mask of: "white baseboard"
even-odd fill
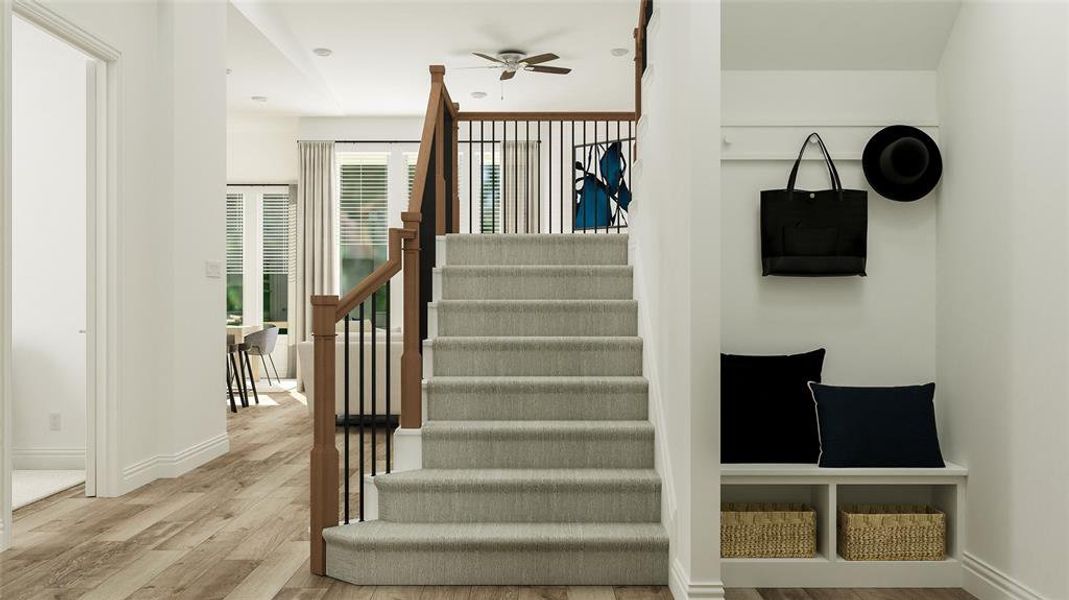
[[[964,568],[965,590],[982,600],[1047,600],[1044,596],[970,553],[964,552],[962,561]]]
[[[669,577],[669,588],[675,600],[720,600],[724,598],[724,587],[721,581],[711,582],[692,582],[682,565],[677,559],[671,563]]]
[[[177,453],[164,455],[157,455],[138,462],[123,469],[119,495],[123,495],[159,478],[173,478],[184,474],[218,457],[226,454],[229,450],[229,436],[224,432],[214,437],[191,446]]]
[[[84,448],[25,448],[21,449],[15,448],[12,452],[12,468],[16,470],[84,470],[86,466],[86,452]]]

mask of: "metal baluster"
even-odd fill
[[[377,424],[376,420],[377,414],[377,366],[376,356],[377,352],[376,333],[376,292],[372,292],[371,297],[371,312],[370,316],[371,328],[371,431],[371,474],[373,478],[377,473],[377,449],[376,436]]]
[[[583,130],[582,141],[583,155],[581,159],[586,166],[586,158],[589,154],[590,150],[587,146],[587,122],[583,120]],[[590,206],[585,206],[584,219],[586,219]],[[588,231],[589,227],[587,226],[582,230],[585,235]],[[595,127],[595,135],[596,133],[596,125]],[[597,168],[595,164],[593,168]]]
[[[632,131],[633,122],[629,120],[627,125],[628,133],[628,153],[629,167],[627,171],[628,187],[633,196],[634,192],[631,181],[631,174],[634,161],[634,139]],[[629,221],[628,226],[629,228]]]
[[[344,399],[343,422],[343,452],[344,498],[344,521],[346,525],[350,523],[350,426],[349,420],[350,412],[350,380],[349,363],[350,345],[349,336],[351,316],[347,313],[344,318],[344,328],[345,342],[343,348],[343,391]],[[361,505],[364,500],[361,494]]]
[[[541,196],[541,183],[542,179],[541,172],[541,121],[536,121],[537,134],[536,157],[536,194],[535,207],[538,218],[538,228],[536,233],[541,233],[541,209],[540,211],[542,197]]]
[[[621,198],[621,191],[618,190],[617,199],[616,220],[616,232],[620,234],[620,223],[623,217],[622,213],[623,211],[619,203],[619,199]],[[620,134],[621,132],[621,128],[620,121],[616,121],[616,138],[621,146],[620,151],[622,159],[623,157],[623,146]],[[626,160],[628,172],[630,171],[630,159]]]
[[[469,224],[469,234],[473,233],[473,213],[472,206],[474,179],[472,175],[472,171],[474,167],[473,146],[472,135],[473,137],[473,121],[468,121],[469,125],[468,140],[469,177],[468,185],[469,187],[469,214],[468,218]]]
[[[365,500],[362,487],[364,482],[365,472],[365,388],[364,365],[364,333],[365,301],[359,305],[359,378],[359,439],[359,483],[360,487],[359,518],[360,523],[365,520]],[[346,364],[346,371],[350,366]]]
[[[552,195],[553,191],[552,180],[552,169],[553,163],[552,159],[553,141],[552,131],[553,127],[552,121],[547,121],[548,133],[547,158],[548,175],[547,178],[547,193],[548,215],[547,232],[552,234]]]
[[[576,195],[574,177],[575,170],[574,166],[575,158],[575,122],[571,121],[571,135],[572,139],[571,148],[571,156],[570,165],[572,170],[571,185],[571,203],[572,207],[570,212],[572,213],[571,222],[571,232],[575,234],[575,221],[577,210]]]
[[[386,283],[386,473],[390,473],[390,441],[393,436],[393,430],[390,424],[390,418],[392,414],[390,411],[390,309],[390,283]],[[470,222],[471,217],[469,212],[468,217],[468,222]]]
[[[509,139],[509,123],[506,121],[501,121],[501,233],[508,233],[509,225],[509,203],[505,201],[505,190],[508,189],[509,181],[509,166],[505,164],[508,157]]]
[[[518,185],[518,176],[513,176],[513,201],[515,204],[513,213],[513,224],[512,233],[519,233],[518,222],[518,217],[519,199],[518,194],[519,190]],[[517,175],[519,171],[518,166],[518,152],[519,148],[518,139],[518,121],[513,121],[514,144],[513,151],[513,160],[512,167],[515,171],[513,175]]]

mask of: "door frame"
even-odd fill
[[[87,244],[86,385],[87,415],[86,449],[87,495],[112,496],[120,492],[120,469],[118,465],[118,376],[121,363],[118,294],[119,222],[119,157],[121,53],[115,48],[35,0],[0,0],[0,135],[0,148],[4,157],[0,167],[0,311],[0,527],[0,551],[10,545],[12,532],[11,476],[12,472],[11,421],[12,414],[11,379],[12,270],[11,105],[11,33],[14,14],[87,54],[92,60],[87,72],[87,180],[86,209]]]

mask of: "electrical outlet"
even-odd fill
[[[221,261],[215,260],[205,261],[205,276],[210,279],[219,279],[223,277],[223,266]]]
[[[61,431],[61,414],[57,412],[50,412],[49,415],[49,426],[51,431]]]

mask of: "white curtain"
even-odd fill
[[[337,294],[337,234],[334,186],[335,178],[335,146],[333,141],[300,141],[296,221],[296,238],[297,254],[294,293],[297,302],[292,305],[292,326],[290,330],[290,340],[294,347],[300,342],[311,339],[311,295]],[[298,385],[304,384],[299,367],[297,373]]]
[[[504,144],[502,189],[504,202],[502,224],[498,229],[508,233],[539,233],[540,229],[542,203],[539,194],[541,190],[539,183],[539,143],[534,141],[506,141]]]

